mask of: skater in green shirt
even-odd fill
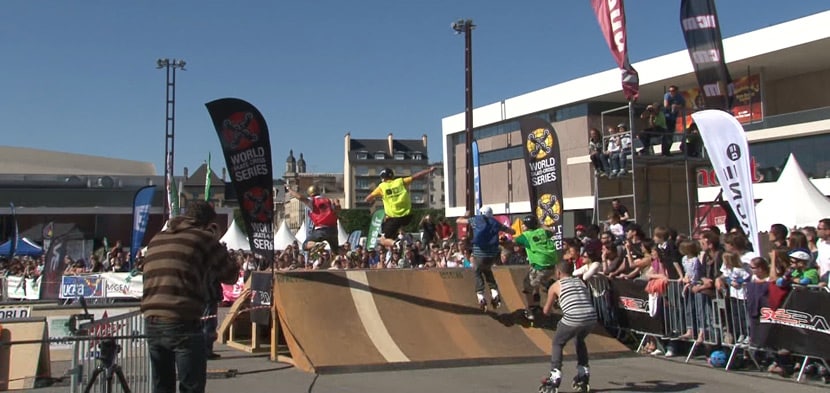
[[[523,283],[523,292],[526,298],[527,309],[525,311],[525,317],[532,322],[535,318],[532,309],[534,305],[534,294],[554,278],[556,264],[559,262],[559,254],[552,239],[554,234],[549,230],[539,225],[539,221],[535,215],[528,215],[522,219],[523,233],[514,239],[515,243],[525,248],[530,266],[529,272]]]

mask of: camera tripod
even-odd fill
[[[92,374],[84,389],[84,393],[89,393],[95,384],[99,376],[103,373],[106,383],[105,393],[111,393],[113,385],[113,377],[117,377],[120,385],[124,393],[131,393],[130,389],[121,367],[115,362],[116,354],[121,351],[121,346],[115,343],[115,339],[106,339],[98,345],[99,353],[95,358],[98,360],[96,369]]]

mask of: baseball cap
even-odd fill
[[[811,256],[810,251],[802,248],[792,249],[788,254],[788,256],[792,259],[800,260],[805,261],[809,261],[811,260]]]
[[[493,216],[493,212],[491,207],[487,206],[480,208],[480,214],[484,215],[485,216],[491,217]]]
[[[576,225],[575,230],[580,231],[584,231],[585,227],[581,224],[577,224],[579,225]]]

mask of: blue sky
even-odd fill
[[[399,139],[419,139],[422,134],[429,135],[428,153],[433,161],[441,160],[441,118],[464,110],[464,39],[451,31],[449,23],[460,18],[473,18],[474,104],[480,106],[577,77],[613,68],[614,62],[603,39],[588,0],[537,1],[445,0],[401,1],[397,0],[227,1],[123,1],[5,0],[0,18],[0,50],[4,60],[0,80],[1,145],[37,148],[153,162],[159,174],[163,173],[164,147],[165,74],[154,66],[160,56],[187,60],[187,71],[177,73],[176,122],[176,175],[186,166],[192,171],[212,153],[214,171],[224,166],[221,149],[204,104],[220,97],[238,97],[255,104],[265,116],[271,133],[275,178],[282,174],[289,149],[305,155],[309,172],[342,172],[343,137],[347,131],[355,138],[385,138],[390,131]],[[679,0],[629,0],[626,4],[631,62],[686,48],[679,26]],[[717,6],[724,38],[829,9],[827,0],[758,1],[719,1]]]

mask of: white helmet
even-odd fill
[[[493,212],[491,207],[487,206],[480,208],[480,214],[488,217],[492,217],[493,216]]]

